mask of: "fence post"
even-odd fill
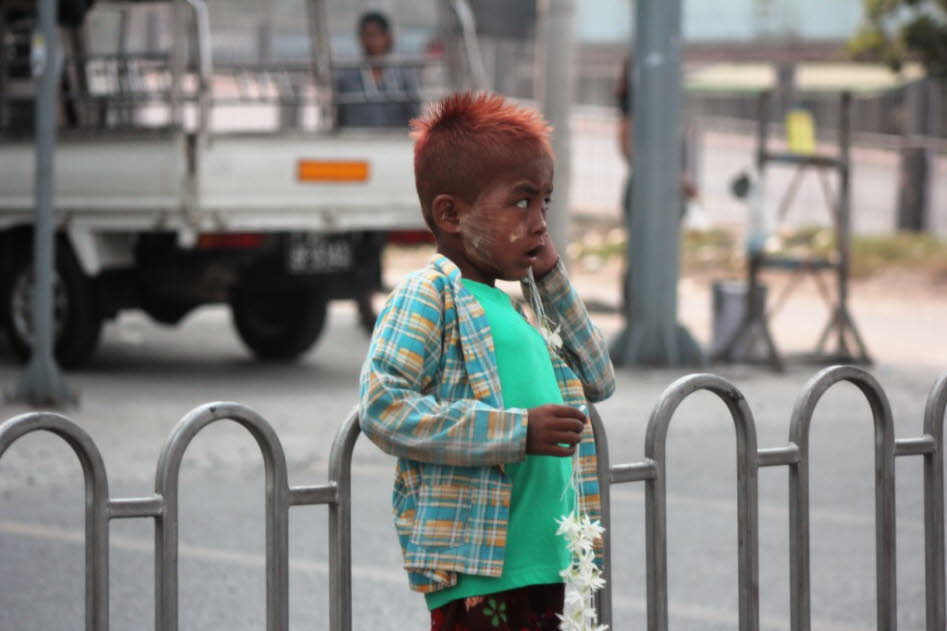
[[[351,464],[353,449],[360,432],[360,427],[357,412],[353,411],[336,434],[331,448],[329,465],[330,483],[336,484],[336,496],[329,508],[330,617],[329,626],[331,631],[351,631],[352,625],[351,518]]]
[[[85,486],[85,627],[87,631],[107,631],[109,623],[108,593],[109,587],[109,563],[108,484],[106,471],[100,452],[88,434],[72,420],[56,413],[42,412],[24,414],[12,418],[0,425],[0,458],[17,439],[24,435],[39,430],[49,431],[65,440],[74,451],[82,466]]]
[[[881,631],[895,631],[897,624],[896,600],[895,477],[895,443],[892,415],[886,395],[876,380],[865,370],[851,366],[834,366],[822,370],[810,380],[794,406],[790,429],[790,441],[798,447],[799,461],[790,465],[789,487],[790,505],[790,583],[791,631],[809,631],[811,621],[810,598],[809,483],[808,438],[812,415],[821,397],[829,387],[841,381],[847,381],[858,387],[868,400],[874,421],[875,449],[876,562],[877,628]]]
[[[733,384],[718,376],[707,374],[695,374],[678,379],[663,392],[649,419],[645,442],[645,456],[656,464],[656,476],[646,481],[646,531],[648,626],[649,631],[667,631],[668,625],[666,497],[666,437],[671,418],[682,401],[696,391],[707,390],[718,396],[726,405],[734,422],[737,441],[738,582],[739,631],[755,631],[759,630],[758,555],[758,461],[756,433],[752,414],[742,394]]]
[[[947,373],[934,384],[927,401],[924,419],[924,433],[934,439],[935,445],[933,452],[924,455],[925,566],[926,590],[926,631],[943,631],[947,625],[947,614],[945,614],[945,552],[944,501],[943,430],[945,413],[947,413]]]
[[[603,562],[602,577],[605,581],[604,588],[596,593],[596,606],[599,616],[599,624],[605,625],[612,629],[612,593],[611,550],[611,506],[610,499],[611,477],[611,468],[609,462],[609,451],[607,435],[601,418],[593,404],[588,404],[589,420],[592,425],[595,441],[597,464],[597,472],[601,510],[601,523],[604,527],[602,546],[602,556]]]
[[[155,518],[155,631],[176,631],[178,626],[178,490],[180,467],[185,451],[195,436],[205,427],[216,421],[226,419],[233,420],[248,430],[257,442],[264,458],[266,507],[266,615],[268,631],[286,631],[288,627],[288,523],[289,493],[287,467],[282,446],[272,427],[256,412],[240,404],[219,402],[205,404],[188,413],[178,424],[166,441],[157,464],[155,490],[165,501],[163,513]]]

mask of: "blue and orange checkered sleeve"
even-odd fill
[[[611,396],[615,388],[614,370],[608,355],[607,345],[600,331],[592,323],[585,306],[566,274],[562,260],[536,283],[546,314],[559,328],[559,334],[563,342],[562,357],[581,381],[586,398],[592,402],[599,402]],[[522,283],[522,289],[529,303],[531,290],[527,283]]]
[[[411,275],[393,292],[380,315],[361,374],[359,411],[362,430],[376,445],[389,454],[417,461],[458,466],[486,466],[522,460],[525,456],[527,411],[519,409],[498,409],[472,397],[440,401],[436,395],[437,386],[447,380],[453,383],[463,379],[465,368],[462,356],[455,356],[445,349],[442,339],[449,319],[447,288],[438,286],[438,279],[422,271]]]

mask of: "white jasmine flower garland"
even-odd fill
[[[560,572],[565,584],[565,596],[563,613],[558,615],[560,622],[559,631],[607,631],[607,625],[599,625],[597,613],[594,606],[594,593],[606,584],[595,561],[594,543],[603,535],[604,530],[599,521],[592,521],[588,515],[579,511],[578,502],[580,483],[576,473],[578,468],[578,449],[576,451],[572,464],[572,488],[576,506],[570,514],[557,520],[557,534],[565,538],[571,557],[569,566]],[[556,353],[562,348],[562,341],[558,327],[553,328],[552,322],[546,317],[533,274],[530,267],[526,281],[530,288],[532,308],[537,320],[537,327],[549,347]]]
[[[597,612],[594,607],[594,593],[603,587],[605,582],[601,575],[601,571],[594,563],[594,542],[603,535],[604,530],[599,521],[592,521],[586,513],[580,516],[577,509],[570,514],[558,520],[559,527],[557,533],[566,539],[568,548],[572,557],[570,565],[560,573],[565,582],[565,598],[563,614],[559,615],[560,621],[559,631],[604,631],[609,627],[598,624]]]
[[[553,328],[553,324],[550,319],[546,316],[535,280],[533,274],[532,268],[529,268],[526,281],[530,288],[531,306],[537,321],[536,326],[549,347],[556,353],[562,348],[562,340],[559,334],[560,327]]]

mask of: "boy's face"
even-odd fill
[[[546,214],[553,185],[553,160],[548,154],[543,153],[505,168],[485,185],[472,203],[458,202],[456,230],[452,230],[460,246],[451,255],[465,277],[492,285],[495,280],[520,280],[528,274],[528,270],[539,263],[546,264],[545,258],[556,255],[547,234]]]

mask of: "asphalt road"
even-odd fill
[[[292,485],[325,483],[332,435],[355,402],[358,370],[368,344],[349,304],[334,305],[326,335],[314,351],[293,367],[252,362],[231,330],[225,310],[203,309],[176,330],[157,327],[139,315],[127,315],[107,327],[101,351],[91,366],[68,375],[69,384],[80,392],[80,407],[66,412],[88,431],[104,455],[112,498],[148,494],[153,488],[154,469],[162,443],[180,417],[194,406],[210,400],[234,400],[252,406],[273,424],[286,450]],[[260,455],[250,435],[230,422],[210,426],[190,445],[182,471],[181,526],[181,629],[264,629],[263,479]],[[46,435],[23,438],[0,461],[0,630],[82,628],[82,487],[80,467],[61,441]],[[699,393],[683,404],[671,427],[668,446],[668,523],[671,627],[677,629],[733,629],[736,625],[735,440],[725,408],[708,393]],[[869,408],[854,387],[843,385],[829,392],[816,415],[812,435],[812,615],[814,629],[853,631],[875,628],[873,441]],[[389,499],[393,460],[362,439],[354,454],[354,620],[356,629],[426,629],[423,599],[408,591],[390,518]],[[153,526],[145,520],[111,522],[111,629],[153,629]],[[319,630],[327,628],[327,512],[324,507],[294,507],[290,523],[290,628]],[[787,472],[780,468],[760,472],[760,574],[762,627],[789,629]],[[624,631],[645,626],[644,511],[643,485],[631,484],[613,489],[615,630]],[[919,459],[897,463],[899,625],[904,629],[923,629],[923,525]],[[641,460],[648,414],[664,388],[684,373],[665,371],[621,371],[617,395],[599,407],[607,426],[613,464]],[[714,370],[737,383],[755,413],[760,448],[785,445],[792,402],[816,368],[798,367],[779,377],[742,366]],[[882,364],[872,370],[890,394],[898,437],[920,436],[923,402],[940,366]],[[21,371],[0,346],[0,388],[12,389]],[[0,405],[0,420],[26,410],[17,405]]]

